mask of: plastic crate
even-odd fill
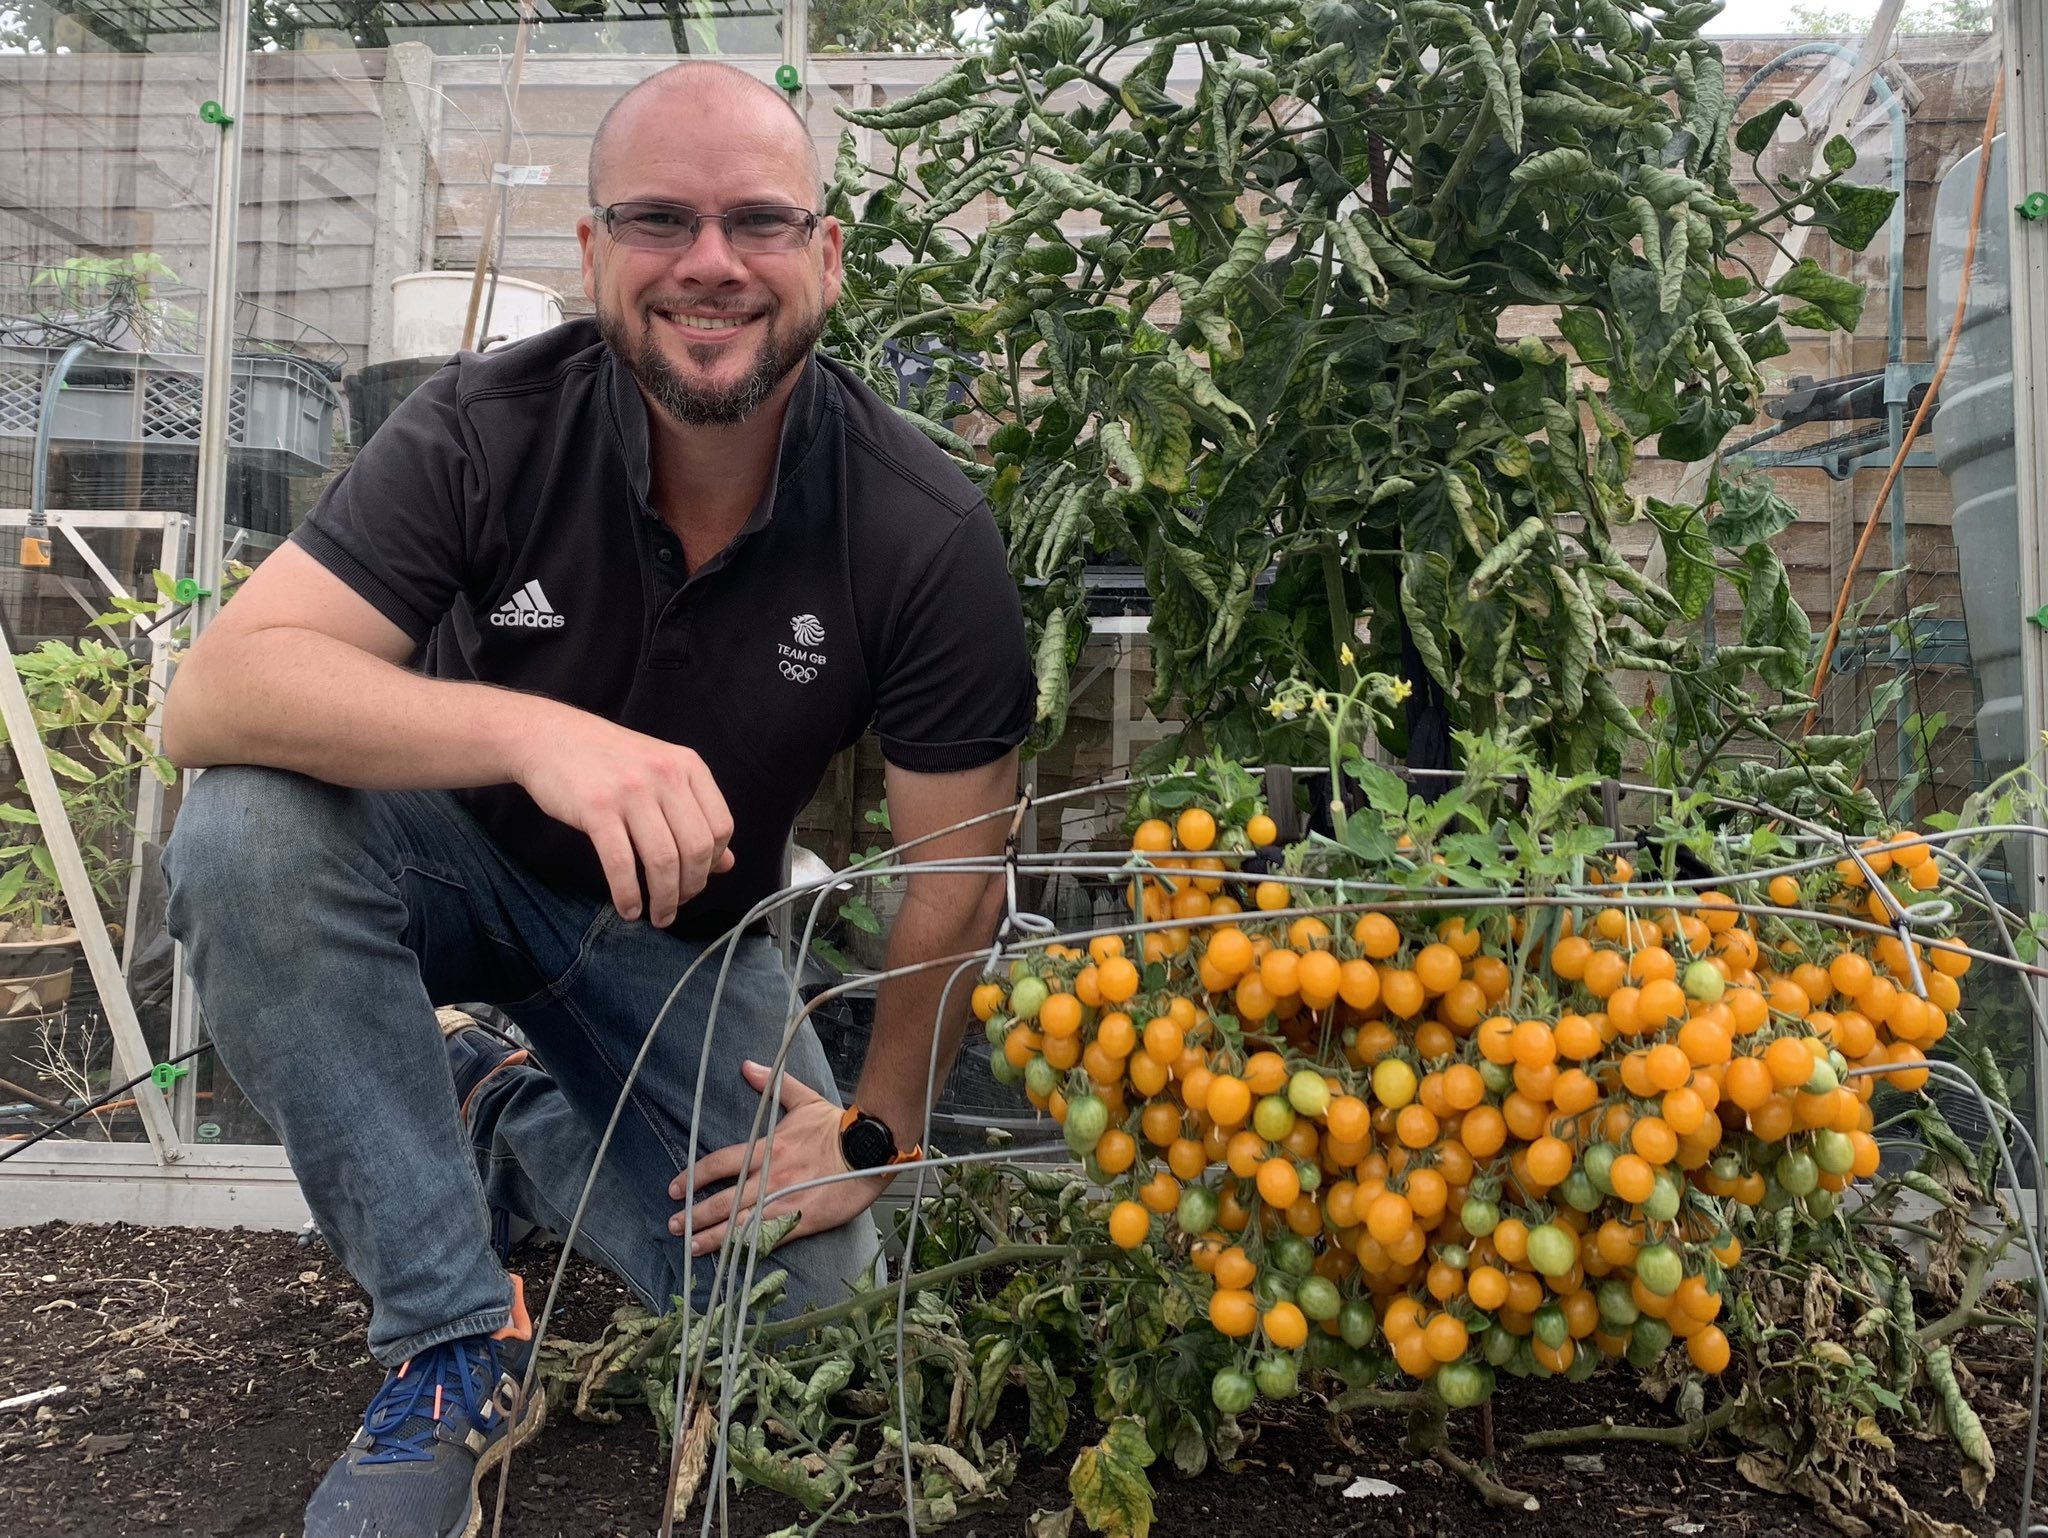
[[[71,368],[59,398],[53,437],[70,442],[196,446],[199,439],[203,360],[195,354],[143,353],[94,350],[83,354]],[[231,452],[290,475],[324,474],[330,459],[336,395],[325,373],[316,365],[291,354],[243,353],[232,359],[228,437]],[[61,353],[57,348],[0,347],[0,437],[34,439],[48,379]]]

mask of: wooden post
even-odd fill
[[[115,1070],[125,1079],[148,1074],[154,1061],[143,1038],[131,998],[88,875],[15,661],[11,638],[0,615],[0,642],[7,650],[0,667],[0,713],[56,870],[113,1038]],[[177,1160],[182,1152],[164,1096],[146,1080],[135,1087],[134,1098],[148,1141],[160,1164]]]
[[[510,152],[524,63],[527,55],[534,12],[534,0],[521,0],[511,73],[506,92],[506,104],[498,151],[491,178],[494,188],[503,172],[496,169],[507,163]],[[504,197],[486,199],[483,227],[474,269],[460,346],[461,351],[471,350],[475,342],[483,289],[492,260],[492,248],[497,232],[499,206]]]

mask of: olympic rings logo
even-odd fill
[[[785,659],[780,662],[780,671],[785,678],[798,683],[808,683],[814,680],[817,675],[817,668],[795,664]]]

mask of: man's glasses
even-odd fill
[[[720,223],[727,242],[735,251],[750,253],[794,252],[807,246],[822,216],[804,208],[781,205],[746,205],[718,214],[703,213],[685,206],[661,202],[622,202],[592,209],[593,215],[622,246],[680,252],[693,246],[704,223]]]

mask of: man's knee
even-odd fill
[[[183,939],[195,914],[271,910],[304,880],[308,853],[313,846],[360,837],[355,827],[357,793],[284,770],[238,765],[211,769],[196,778],[182,802],[164,857],[172,931]]]

